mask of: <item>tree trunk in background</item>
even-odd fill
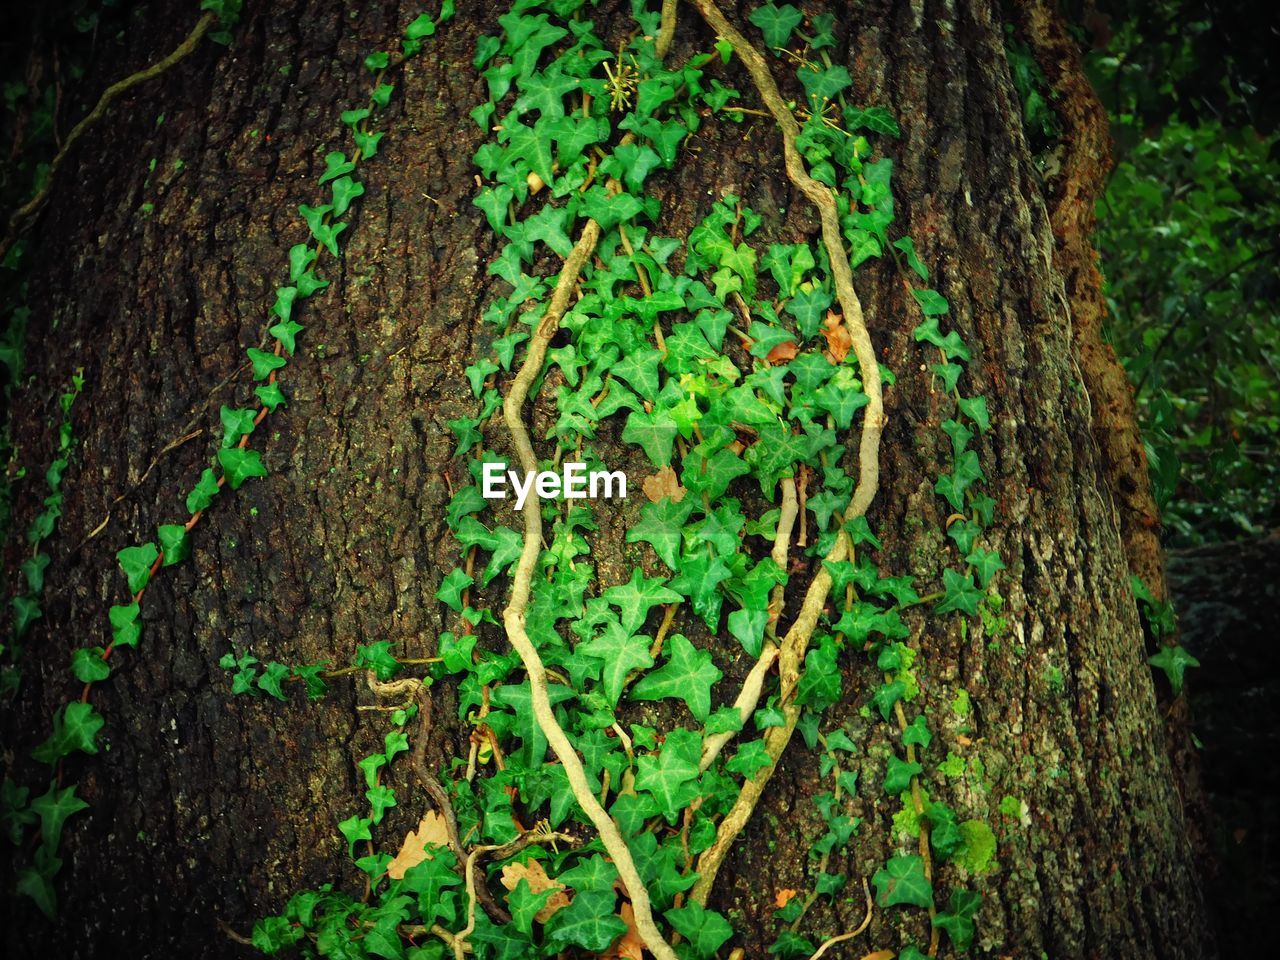
[[[465,113],[485,97],[470,63],[476,36],[493,31],[497,8],[468,3],[397,83],[380,156],[363,168],[366,188],[330,288],[307,303],[305,340],[288,372],[290,402],[254,440],[272,474],[220,499],[196,528],[192,560],[158,576],[143,602],[144,640],[93,693],[111,749],[67,764],[93,810],[68,822],[57,924],[47,923],[21,898],[7,901],[7,956],[233,957],[252,953],[220,932],[220,921],[243,933],[298,889],[332,880],[358,888],[335,825],[365,803],[355,761],[382,739],[383,720],[355,708],[371,700],[364,686],[339,682],[319,705],[233,697],[219,658],[230,649],[290,663],[349,662],[357,644],[389,638],[405,656],[430,656],[445,622],[434,592],[459,555],[441,512],[465,472],[445,422],[475,412],[462,368],[488,350],[479,313],[503,285],[484,270],[499,248],[475,206],[472,154],[483,135]],[[994,428],[976,441],[997,509],[988,537],[1009,567],[998,579],[1011,631],[997,640],[950,617],[908,614],[922,662],[920,708],[935,732],[925,789],[995,828],[998,870],[974,882],[984,894],[976,956],[1190,958],[1214,953],[1163,736],[1112,502],[1106,490],[1071,352],[1069,315],[1042,184],[1028,154],[1004,56],[1001,15],[980,0],[966,4],[834,3],[856,103],[885,105],[901,120],[903,138],[876,144],[893,159],[898,228],[912,236],[972,353],[966,391],[988,396]],[[32,630],[22,694],[4,732],[24,783],[45,774],[23,758],[77,687],[66,669],[71,649],[106,640],[106,607],[126,599],[113,554],[186,517],[181,502],[216,448],[218,407],[249,402],[243,347],[259,344],[289,246],[306,238],[296,205],[315,202],[324,153],[346,145],[337,114],[368,97],[364,54],[384,47],[417,8],[284,0],[249,4],[230,51],[205,45],[167,77],[120,103],[68,162],[31,244],[29,371],[14,430],[30,474],[41,475],[52,445],[45,424],[59,384],[82,365],[88,385],[74,412],[80,455],[69,471],[43,618]],[[934,481],[948,459],[950,402],[920,370],[933,360],[910,335],[919,317],[891,265],[872,261],[855,273],[876,350],[899,379],[887,394],[881,489],[871,514],[885,574],[912,573],[923,595],[954,559]],[[765,119],[704,125],[680,167],[656,180],[664,235],[683,236],[722,192],[735,192],[764,217],[761,240],[790,242],[817,232],[816,216],[782,175],[780,137]],[[797,737],[724,871],[711,903],[733,918],[751,958],[775,937],[774,890],[805,887],[805,852],[818,834],[818,764]],[[844,700],[826,713],[858,742],[861,830],[834,871],[867,878],[898,848],[889,820],[899,807],[879,792],[891,730],[859,715],[881,680],[864,660],[849,658]],[[187,3],[149,8],[119,76],[171,49],[194,17]],[[427,758],[438,767],[468,748],[448,684],[435,688],[436,724]],[[602,576],[641,554],[620,544],[643,499],[635,493],[592,541]],[[864,908],[859,895],[809,913],[815,940],[859,924]],[[395,773],[401,801],[383,829],[389,838],[416,822],[427,803],[403,769]],[[683,8],[672,57],[681,61],[713,40],[692,10]],[[601,444],[634,479],[649,471],[620,443],[617,417],[603,426]],[[630,26],[625,5],[605,0],[592,16],[614,43]],[[896,915],[877,911],[863,946],[897,948]],[[37,510],[39,491],[29,482],[15,503],[16,528]],[[716,659],[731,679],[746,673],[726,636]],[[936,772],[948,750],[971,762],[957,779]],[[1005,796],[1022,802],[1020,818],[998,812]],[[548,406],[551,384],[533,410],[534,433]],[[755,106],[736,60],[728,75]],[[946,866],[934,882],[944,892],[957,877]],[[500,609],[505,577],[487,592]],[[195,427],[200,436],[162,453]],[[109,513],[106,529],[76,549]],[[927,941],[927,920],[908,930]]]

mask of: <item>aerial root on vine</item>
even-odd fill
[[[852,280],[852,271],[842,238],[838,212],[830,190],[809,176],[795,144],[801,129],[780,93],[765,59],[724,16],[713,0],[692,0],[709,27],[728,42],[739,57],[783,137],[785,168],[789,180],[819,209],[822,241],[827,253],[837,295],[868,399],[859,440],[858,477],[845,520],[863,517],[876,494],[879,478],[879,444],[885,421],[879,367]],[[782,726],[770,728],[765,740],[769,763],[745,783],[734,805],[721,822],[711,845],[698,860],[699,877],[691,891],[691,899],[704,906],[729,848],[749,820],[797,725],[800,710],[792,698],[809,642],[833,584],[824,563],[808,587],[799,614],[782,641],[778,660],[781,688],[779,699],[786,720]],[[824,560],[842,561],[850,551],[848,535],[842,532]]]

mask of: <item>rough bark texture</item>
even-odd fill
[[[440,512],[464,473],[444,421],[474,411],[461,369],[483,350],[478,314],[495,287],[483,268],[498,249],[473,206],[471,154],[482,136],[465,112],[483,97],[469,57],[496,10],[480,4],[464,10],[398,84],[382,156],[365,171],[366,192],[332,287],[307,307],[305,344],[287,372],[291,401],[255,439],[273,473],[219,502],[197,528],[192,561],[160,576],[145,598],[143,649],[122,655],[114,677],[94,693],[111,750],[67,765],[94,809],[68,824],[60,922],[51,926],[19,899],[6,906],[7,955],[232,957],[250,953],[218,932],[218,920],[242,932],[303,885],[355,881],[334,826],[362,803],[355,763],[383,731],[356,708],[369,694],[343,683],[318,707],[233,698],[218,660],[229,648],[287,662],[348,661],[357,643],[392,638],[409,655],[430,655],[443,620],[432,593],[458,554]],[[926,757],[926,791],[997,831],[996,872],[971,882],[984,892],[976,954],[1024,957],[1188,958],[1213,955],[1120,543],[1072,354],[1068,302],[1042,185],[1025,146],[1002,48],[1003,23],[987,3],[882,3],[836,9],[855,102],[885,104],[901,119],[903,139],[880,144],[894,160],[898,226],[913,237],[974,356],[961,387],[989,397],[994,428],[977,442],[998,512],[989,539],[1010,567],[1000,580],[1010,630],[997,638],[918,611],[910,617],[922,661],[922,709],[936,735]],[[337,113],[367,96],[362,59],[418,11],[392,3],[363,6],[358,17],[329,2],[250,3],[230,52],[204,47],[160,86],[136,93],[73,157],[39,227],[31,286],[34,381],[17,428],[31,465],[48,458],[42,415],[61,376],[83,364],[89,385],[75,415],[83,455],[71,469],[46,606],[4,746],[27,751],[73,686],[65,667],[71,648],[104,639],[106,606],[125,599],[113,553],[184,517],[180,502],[216,446],[210,432],[150,462],[191,423],[209,429],[221,404],[248,401],[242,347],[259,343],[287,248],[304,237],[295,206],[313,200],[324,153],[343,141]],[[856,275],[875,345],[899,382],[888,394],[881,491],[870,518],[884,539],[883,570],[917,575],[923,594],[956,561],[933,482],[950,455],[940,425],[952,404],[923,371],[933,360],[910,335],[920,316],[889,264],[868,264]],[[775,933],[773,888],[805,888],[805,851],[817,835],[817,762],[797,738],[713,895],[758,957]],[[815,234],[816,217],[781,175],[779,135],[765,120],[708,125],[693,139],[690,160],[658,182],[664,233],[680,236],[721,192],[736,191],[765,218],[765,241]],[[846,668],[846,700],[828,713],[859,742],[861,832],[832,870],[851,875],[850,898],[813,909],[806,923],[815,940],[857,925],[864,909],[857,881],[913,842],[890,834],[899,803],[878,791],[892,732],[864,709],[879,679],[861,662]],[[639,514],[637,496],[593,538],[603,584],[645,553],[621,546],[621,523]],[[131,69],[170,48],[192,14],[175,3],[138,30]],[[849,955],[927,938],[927,922],[879,912]],[[466,752],[448,687],[437,689],[432,763]],[[712,37],[686,12],[672,56],[708,48]],[[388,836],[418,816],[425,801],[405,780]],[[605,2],[593,16],[615,40],[629,25],[618,5]],[[950,750],[969,763],[964,776],[947,779],[935,769]],[[725,640],[721,659],[731,679],[746,674]],[[74,549],[124,494],[103,534]],[[1006,795],[1024,804],[1017,819],[996,811]],[[643,475],[641,464],[621,453],[611,466]],[[941,893],[960,879],[947,867],[935,879]],[[34,489],[15,505],[20,519],[35,508]]]

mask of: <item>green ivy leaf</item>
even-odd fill
[[[992,578],[997,572],[1006,568],[998,552],[981,549],[975,549],[965,557],[967,563],[973,565],[978,575],[980,588],[985,590]]]
[[[252,365],[252,375],[254,380],[266,380],[272,372],[285,366],[288,362],[285,358],[259,349],[251,346],[246,352]]]
[[[902,237],[891,245],[903,253],[909,267],[924,281],[928,282],[928,270],[919,259],[915,250],[913,240],[909,237]],[[894,135],[898,134],[896,122],[894,122]],[[852,127],[846,128],[852,130]]]
[[[733,929],[729,923],[721,914],[703,907],[695,901],[690,901],[686,906],[665,911],[664,916],[676,931],[688,940],[694,956],[702,960],[713,957],[718,949],[733,935]]]
[[[246,448],[221,449],[218,453],[218,460],[232,490],[237,490],[245,480],[254,477],[264,477],[268,475],[266,467],[262,464],[259,452]]]
[[[893,796],[898,796],[911,787],[911,778],[923,772],[922,765],[914,762],[910,763],[902,760],[896,756],[892,755],[888,759],[883,788],[886,794]]]
[[[116,553],[119,565],[126,576],[131,594],[136,594],[145,588],[150,579],[152,567],[159,556],[159,551],[155,543],[146,543],[141,545],[125,548]]]
[[[141,624],[137,622],[140,610],[139,604],[131,603],[127,605],[115,605],[109,608],[109,620],[113,630],[113,644],[119,646],[136,647],[141,633]]]
[[[973,421],[980,431],[984,432],[990,428],[990,420],[985,397],[979,396],[971,398],[960,398],[957,402],[957,406],[963,414]]]
[[[263,671],[256,679],[257,686],[274,698],[281,701],[288,700],[280,684],[287,679],[291,672],[289,667],[278,662],[269,662],[263,665]]]
[[[31,801],[31,811],[40,818],[42,839],[43,844],[50,850],[58,850],[65,821],[77,812],[88,809],[89,804],[75,795],[78,787],[74,784],[62,789],[58,788],[56,781],[51,781],[49,788],[45,794]]]
[[[73,653],[71,667],[73,673],[81,683],[95,683],[106,679],[110,674],[110,667],[108,663],[103,657],[104,651],[102,647],[80,648]]]
[[[627,925],[616,912],[616,895],[610,890],[585,890],[577,893],[569,905],[557,911],[548,923],[546,934],[549,943],[561,945],[576,945],[589,951],[598,952],[604,951],[623,933],[628,929]]]
[[[60,759],[78,750],[91,755],[97,753],[96,736],[106,722],[89,703],[71,702],[53,716],[53,734],[32,751],[33,758],[42,763],[54,764]]]
[[[333,217],[340,217],[348,210],[353,200],[363,195],[366,191],[363,183],[353,180],[349,175],[343,175],[333,181],[332,187],[333,205]]]
[[[578,645],[578,651],[601,660],[603,664],[602,683],[611,708],[617,706],[627,677],[634,671],[643,670],[652,666],[654,662],[649,650],[651,638],[641,635],[633,635],[622,625],[611,619],[605,623],[601,633],[584,643]]]
[[[702,744],[701,736],[683,728],[676,728],[669,733],[657,754],[649,753],[639,757],[636,762],[636,788],[652,795],[660,811],[669,823],[674,823],[688,804],[698,795],[698,769]]]
[[[803,13],[791,4],[776,5],[770,0],[752,11],[748,18],[752,24],[761,30],[766,46],[773,48],[782,48],[786,46],[792,32],[803,20]]]
[[[632,692],[633,698],[639,700],[677,699],[686,703],[694,717],[700,722],[705,722],[710,711],[712,685],[724,675],[714,664],[710,653],[696,648],[687,638],[680,634],[673,634],[666,643],[667,661],[663,667],[648,674],[637,682]]]
[[[270,412],[274,412],[277,407],[286,404],[286,398],[278,383],[271,383],[261,385],[255,388],[255,394],[264,407]]]
[[[877,904],[883,908],[896,905],[910,905],[925,908],[933,906],[932,887],[926,878],[922,858],[917,855],[892,857],[871,879],[877,891],[876,898]]]
[[[641,521],[630,528],[625,536],[628,543],[645,541],[651,544],[656,554],[674,571],[680,566],[678,558],[682,536],[682,528],[694,506],[687,498],[677,503],[665,497],[656,503],[645,504],[641,510]]]
[[[400,669],[400,662],[389,652],[392,641],[382,640],[357,647],[354,662],[356,666],[366,669],[372,669],[379,680],[385,682],[391,680]]]
[[[200,479],[195,487],[187,496],[185,506],[192,515],[208,508],[219,491],[216,475],[212,469],[206,468],[202,473]]]
[[[256,410],[248,408],[235,409],[223,405],[220,409],[220,418],[223,428],[222,447],[233,447],[238,443],[241,437],[252,433],[255,427]]]
[[[664,578],[646,578],[638,566],[633,571],[629,583],[610,587],[603,592],[604,599],[619,610],[619,616],[622,628],[628,634],[633,634],[643,626],[651,608],[658,605],[678,602],[682,599],[681,595],[667,587]]]
[[[940,613],[959,611],[971,616],[976,616],[982,597],[982,592],[975,587],[970,573],[961,573],[947,568],[943,573],[944,590],[945,595],[938,603],[935,609]]]
[[[880,106],[875,106],[864,109],[853,106],[847,106],[844,111],[845,129],[850,132],[865,128],[877,133],[887,134],[895,137],[901,135],[900,127],[891,112]],[[923,278],[927,280],[927,274]]]
[[[1164,672],[1171,685],[1175,696],[1180,695],[1184,681],[1185,672],[1188,667],[1200,667],[1200,662],[1179,644],[1174,646],[1165,646],[1156,654],[1149,658],[1148,662]]]

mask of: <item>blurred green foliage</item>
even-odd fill
[[[1153,483],[1171,545],[1227,540],[1280,526],[1280,323],[1277,313],[1277,261],[1280,256],[1280,138],[1275,131],[1275,103],[1261,88],[1272,56],[1240,27],[1249,10],[1222,11],[1201,3],[1156,2],[1133,5],[1119,3],[1093,17],[1089,69],[1111,116],[1117,163],[1099,208],[1099,244],[1111,313],[1110,336],[1135,385],[1148,448]],[[1260,8],[1255,33],[1275,18]]]

